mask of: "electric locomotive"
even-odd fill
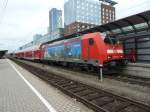
[[[85,35],[74,38],[63,40],[49,44],[47,44],[44,51],[44,55],[43,59],[49,61],[54,61],[62,63],[71,63],[75,65],[82,66],[86,65],[95,66],[102,66],[100,67],[109,66],[115,66],[123,64],[124,58],[123,52],[123,48],[122,44],[118,43],[115,39],[107,35],[107,36],[101,33],[97,32],[96,33],[92,33],[86,34]]]

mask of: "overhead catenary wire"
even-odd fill
[[[5,15],[6,10],[8,5],[8,0],[5,0],[4,3],[3,7],[2,8],[2,15],[0,17],[0,24],[1,24]]]
[[[6,0],[5,7],[4,5],[4,10],[7,8],[8,0]]]

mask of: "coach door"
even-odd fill
[[[84,60],[89,60],[91,56],[92,51],[90,50],[92,50],[91,47],[93,46],[94,42],[93,38],[85,38],[87,39],[83,39],[82,42],[82,49],[83,53],[82,51],[82,56]]]
[[[84,39],[82,41],[82,56],[83,60],[88,60],[89,56],[89,51],[88,38]]]

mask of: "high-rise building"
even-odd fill
[[[69,0],[65,3],[64,8],[64,19],[65,25],[68,25],[73,23],[74,22],[80,22],[84,23],[91,24],[99,25],[101,22],[101,15],[100,8],[101,8],[99,3],[98,1],[88,0]]]
[[[115,7],[113,6],[117,4],[117,2],[110,0],[99,0],[101,5],[101,24],[105,24],[113,21],[116,19]]]
[[[62,11],[55,8],[54,8],[50,10],[49,15],[49,33],[53,32],[59,28],[62,28]]]
[[[65,35],[68,35],[77,32],[83,31],[83,30],[91,28],[97,25],[99,25],[107,23],[115,20],[115,10],[114,6],[116,2],[114,2],[110,0],[69,0],[65,3],[64,8],[64,18],[65,30]]]

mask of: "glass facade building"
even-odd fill
[[[89,24],[100,25],[101,23],[101,7],[100,2],[92,0],[69,0],[65,3],[64,8],[64,19],[65,25],[68,25],[75,22],[87,23]]]
[[[50,10],[49,15],[49,31],[52,32],[54,31],[58,28],[62,28],[62,11],[55,8],[54,8]]]
[[[64,36],[64,29],[63,28],[59,28],[53,32],[51,32],[50,36],[50,40],[54,40],[60,38]]]

